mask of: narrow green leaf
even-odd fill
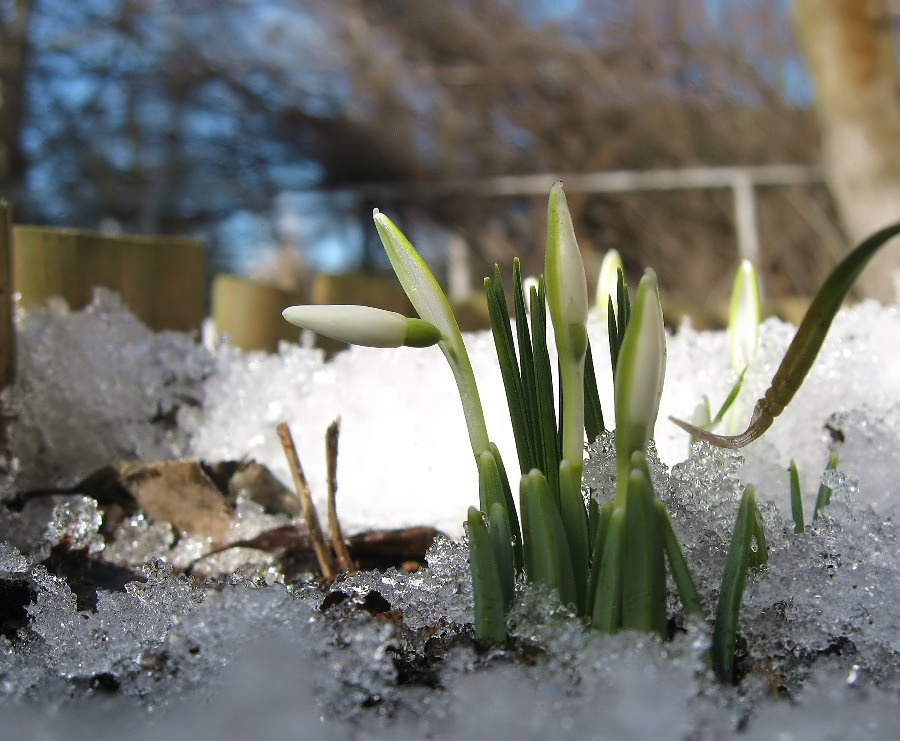
[[[473,588],[476,638],[502,642],[506,637],[506,618],[503,597],[503,588],[494,555],[494,551],[482,513],[471,506],[468,511],[467,526],[469,541],[469,557]]]
[[[802,495],[798,470],[795,461],[791,459],[789,467],[790,495],[792,516],[794,524],[794,533],[798,534],[803,532],[805,527],[803,510]]]
[[[612,375],[613,379],[615,378],[620,342],[617,321],[617,316],[611,295],[608,299],[607,322],[607,329]]]
[[[537,299],[531,302],[531,325],[537,416],[539,426],[540,454],[540,469],[546,477],[555,502],[559,505],[559,490],[558,467],[561,456],[557,434],[552,375],[546,335],[547,328],[545,296],[542,279],[539,279]]]
[[[508,475],[499,450],[492,441],[489,446],[499,477],[502,491],[504,507],[508,518],[508,522],[514,545],[514,564],[517,572],[521,572],[524,567],[524,559],[522,547],[522,536],[514,499]]]
[[[562,523],[568,543],[575,582],[576,603],[579,613],[584,612],[589,573],[589,543],[587,514],[581,489],[581,470],[576,470],[568,461],[562,460],[559,465],[560,497],[560,511]]]
[[[666,583],[663,539],[655,506],[652,488],[643,454],[637,453],[633,456],[628,481],[628,488],[625,518],[625,551],[623,559],[622,594],[622,628],[656,633],[664,637],[666,630]]]
[[[597,507],[596,523],[593,532],[591,568],[587,594],[587,608],[588,612],[595,608],[602,561],[612,513],[614,509],[613,501],[608,501]]]
[[[533,348],[529,323],[529,303],[526,299],[519,260],[515,259],[513,265],[513,292],[516,327],[516,335],[524,403],[529,430],[528,436],[530,455],[530,466],[519,469],[524,473],[532,468],[540,468],[543,462],[542,452],[540,446],[540,428]],[[532,290],[530,300],[531,304],[539,300],[536,290]]]
[[[605,426],[590,344],[589,341],[585,356],[584,375],[584,406],[585,432],[588,443],[593,443],[599,435],[605,430]]]
[[[742,386],[746,371],[746,368],[740,372],[736,381],[730,390],[715,416],[707,425],[707,429],[712,429],[721,422],[725,415],[732,406],[738,395]]]
[[[553,500],[545,476],[539,471],[534,469],[521,478],[520,491],[526,572],[529,581],[558,591],[562,603],[576,605],[576,592],[569,548],[557,505]]]
[[[655,504],[664,546],[670,569],[686,615],[703,615],[702,603],[691,573],[665,507],[661,500],[656,499]]]
[[[832,489],[821,482],[817,495],[813,516],[813,520],[817,519],[821,510],[831,503]],[[826,470],[836,470],[838,463],[838,455],[835,453],[830,456]]]
[[[485,279],[485,294],[493,337],[502,379],[506,395],[512,428],[516,445],[520,470],[527,471],[534,465],[530,434],[520,372],[515,350],[505,295],[503,290],[499,267],[495,265],[495,272],[493,281],[489,278]]]
[[[721,436],[698,428],[685,421],[670,417],[673,422],[691,434],[716,446],[737,449],[745,446],[762,435],[791,400],[805,378],[822,345],[834,318],[852,286],[874,254],[900,232],[900,222],[882,229],[870,236],[844,258],[831,272],[813,299],[766,392],[757,402],[746,430],[738,435]]]
[[[761,513],[754,498],[752,510],[752,534],[753,538],[750,549],[749,562],[750,567],[760,567],[765,566],[768,562],[768,551],[767,542],[764,530],[764,525]]]
[[[504,506],[496,501],[491,507],[488,519],[488,531],[499,576],[502,590],[504,608],[508,609],[512,604],[515,596],[515,572],[513,542],[513,536],[510,530],[508,515]]]
[[[747,486],[744,491],[726,560],[725,570],[722,578],[711,652],[713,669],[723,680],[734,681],[734,661],[738,621],[748,569],[750,565],[751,549],[754,533],[755,494],[752,486]]]
[[[615,507],[611,513],[603,542],[603,548],[596,578],[592,575],[594,600],[591,609],[591,627],[605,633],[614,633],[621,627],[622,615],[622,572],[625,531],[625,507]]]

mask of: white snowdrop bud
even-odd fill
[[[615,380],[616,445],[618,451],[622,442],[626,459],[635,451],[643,452],[653,434],[663,388],[666,359],[666,342],[662,310],[655,272],[647,269],[639,284],[630,319],[619,354]]]
[[[435,326],[421,319],[406,317],[398,313],[377,308],[353,305],[302,305],[289,307],[283,311],[283,317],[289,322],[297,326],[348,344],[376,347],[395,347],[404,346],[423,347],[435,344],[441,340],[441,334]]]
[[[741,263],[735,278],[730,304],[728,334],[732,366],[734,370],[741,372],[749,365],[756,352],[760,319],[760,293],[756,272],[751,262],[745,259]]]

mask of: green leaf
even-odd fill
[[[622,600],[623,558],[625,531],[625,507],[614,507],[609,516],[609,521],[602,542],[602,556],[595,565],[597,575],[592,574],[593,593],[594,597],[591,607],[591,627],[605,633],[614,633],[621,627],[622,617]]]
[[[514,500],[509,479],[499,450],[492,441],[488,446],[499,477],[502,493],[502,500],[508,519],[509,528],[513,539],[514,557],[514,564],[517,572],[521,572],[524,567],[522,537]]]
[[[546,338],[547,327],[544,286],[543,280],[539,279],[536,300],[532,300],[530,306],[533,362],[535,385],[535,403],[538,427],[536,437],[539,442],[538,450],[540,463],[539,468],[545,475],[555,502],[559,505],[559,490],[558,467],[561,456],[557,435],[553,385],[550,361]]]
[[[505,508],[500,502],[495,502],[491,507],[488,519],[488,532],[493,550],[494,557],[500,579],[504,608],[508,609],[513,603],[515,595],[515,574],[513,540],[513,536],[509,526],[509,517]]]
[[[721,584],[711,652],[713,668],[720,677],[728,681],[734,681],[734,662],[738,621],[748,570],[751,563],[752,546],[756,525],[756,508],[754,488],[748,485],[744,491],[726,560],[726,565]]]
[[[716,446],[735,449],[743,447],[761,436],[790,402],[801,385],[818,354],[834,318],[852,286],[869,261],[883,246],[900,233],[900,222],[880,230],[866,239],[843,259],[831,272],[813,299],[764,396],[757,402],[746,430],[738,435],[717,435],[696,427],[685,421],[670,417],[673,422],[689,433]]]
[[[605,430],[605,426],[594,366],[590,343],[588,342],[585,358],[584,373],[584,406],[585,432],[588,443],[593,443],[601,433]]]
[[[510,323],[499,267],[495,265],[493,282],[490,278],[485,278],[485,293],[494,343],[506,396],[517,451],[520,470],[527,471],[535,465],[531,448],[530,430],[525,403],[523,388]]]
[[[655,503],[665,550],[672,575],[686,615],[703,615],[702,603],[691,573],[663,502],[656,498]]]
[[[589,570],[589,543],[587,514],[581,489],[581,469],[575,469],[568,461],[562,460],[559,465],[560,497],[560,513],[569,548],[575,583],[578,612],[584,612]]]
[[[666,632],[666,591],[664,545],[654,501],[654,496],[643,453],[635,453],[629,473],[627,501],[625,515],[625,551],[623,559],[622,594],[622,628],[656,633],[663,637]]]
[[[503,589],[490,537],[481,512],[472,507],[468,509],[467,526],[469,541],[469,556],[475,608],[475,630],[477,638],[501,642],[506,639],[506,619],[503,595]]]
[[[523,397],[529,431],[528,435],[530,458],[530,465],[520,468],[522,472],[541,467],[543,463],[539,417],[537,384],[535,376],[535,364],[531,333],[529,329],[529,304],[526,300],[519,261],[515,259],[513,265],[513,295],[516,325],[516,333]],[[537,290],[532,290],[530,297],[531,304],[540,301]],[[539,277],[538,286],[542,283]]]
[[[553,500],[545,476],[535,468],[521,478],[520,491],[526,574],[530,582],[558,590],[562,603],[576,606],[576,592],[569,548],[557,505]]]
[[[813,516],[813,520],[817,519],[820,512],[824,507],[829,505],[831,501],[832,489],[821,482],[817,495]],[[826,470],[836,470],[838,463],[838,455],[835,453],[830,456]]]
[[[794,533],[798,534],[803,532],[805,527],[802,500],[802,493],[799,478],[799,473],[795,461],[791,460],[789,467],[790,494],[792,517],[794,524]]]

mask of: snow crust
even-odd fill
[[[70,313],[61,305],[19,319],[19,384],[11,398],[15,459],[3,495],[35,486],[69,486],[98,467],[118,459],[255,458],[289,481],[274,425],[289,422],[315,496],[325,505],[325,427],[341,416],[338,506],[346,531],[431,524],[449,534],[429,551],[429,568],[416,573],[365,572],[338,580],[333,601],[310,585],[286,585],[262,569],[199,586],[149,554],[140,580],[98,596],[95,608],[81,609],[69,585],[36,563],[62,532],[96,548],[99,519],[91,500],[70,502],[67,509],[32,513],[44,539],[37,543],[23,535],[37,526],[14,512],[0,514],[0,580],[32,591],[22,629],[0,637],[0,725],[9,739],[150,739],[263,737],[268,738],[691,738],[900,738],[900,561],[895,523],[898,494],[896,452],[900,447],[900,312],[868,303],[841,312],[809,377],[789,408],[764,437],[738,454],[690,444],[666,415],[689,418],[704,393],[716,407],[734,381],[724,333],[696,332],[687,324],[669,339],[669,361],[652,465],[655,486],[667,505],[707,606],[714,603],[742,485],[756,486],[770,544],[770,565],[749,579],[740,625],[747,676],[737,688],[724,687],[709,675],[701,658],[710,638],[707,624],[687,624],[669,644],[637,635],[598,636],[586,631],[553,597],[524,587],[509,623],[516,648],[476,647],[469,639],[472,598],[461,526],[467,506],[477,501],[477,478],[451,373],[438,349],[351,349],[326,363],[317,352],[286,344],[277,355],[244,354],[224,344],[210,352],[186,336],[146,331],[111,294],[101,293],[88,310]],[[492,341],[483,333],[466,336],[491,434],[512,470],[515,458]],[[761,326],[761,346],[738,400],[748,412],[773,375],[794,328],[769,319]],[[607,434],[591,448],[584,483],[601,499],[612,491],[611,439]],[[800,466],[808,527],[796,535],[790,520],[787,467],[792,458]],[[808,523],[826,460],[835,447],[841,457],[838,471],[827,476],[833,503],[815,523]],[[605,352],[594,350],[605,413],[612,428],[611,386]],[[607,346],[603,326],[593,316],[589,330],[594,348]],[[370,609],[376,594],[386,607]]]

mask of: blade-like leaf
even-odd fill
[[[748,485],[744,491],[726,560],[726,565],[721,584],[711,652],[711,656],[713,668],[720,677],[728,681],[734,681],[734,662],[738,620],[748,569],[750,565],[752,544],[754,537],[755,512],[756,508],[754,489]]]
[[[794,533],[798,534],[803,532],[805,526],[804,519],[801,486],[800,488],[799,473],[795,461],[791,460],[789,467],[790,493],[792,516],[794,524]]]
[[[822,509],[831,503],[832,489],[822,482],[819,488],[813,514],[813,520],[817,519]],[[838,454],[832,454],[829,459],[826,470],[836,470],[838,463]]]
[[[900,232],[900,222],[880,230],[862,242],[833,269],[813,299],[764,396],[757,402],[746,430],[738,435],[727,436],[717,435],[671,416],[673,422],[692,435],[719,447],[737,449],[746,446],[764,433],[792,399],[804,380],[822,345],[832,322],[853,284],[874,254]]]
[[[482,513],[474,508],[469,508],[467,520],[467,528],[469,540],[469,555],[475,610],[475,632],[479,639],[502,641],[506,638],[506,620],[503,599],[503,589],[490,538]]]

